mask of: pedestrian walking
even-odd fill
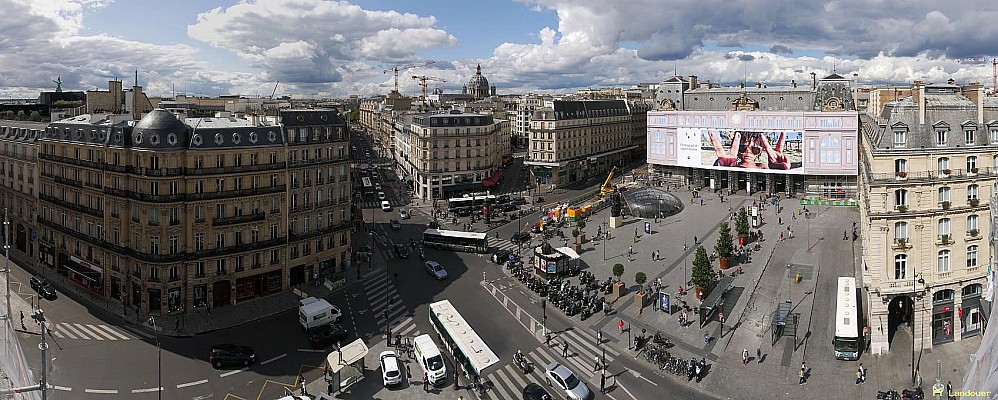
[[[743,367],[746,367],[748,363],[749,355],[749,353],[747,349],[743,349],[742,356]]]
[[[545,344],[546,346],[550,346],[551,332],[546,332],[545,335]]]
[[[621,318],[618,322],[618,326],[620,334],[622,334],[624,329],[624,322]]]
[[[860,372],[860,383],[865,383],[866,378],[866,374],[867,372],[862,363],[860,363],[858,369],[859,374]]]
[[[709,334],[704,334],[704,340],[705,346],[709,345],[710,339],[710,338]]]
[[[569,344],[567,340],[563,342],[562,349],[562,353],[563,357],[568,357],[569,351],[568,353],[569,348]]]
[[[695,245],[698,244],[698,236],[694,236],[694,243]]]
[[[629,258],[632,254],[633,256],[633,246],[629,246],[628,253]]]
[[[806,365],[803,361],[799,373],[799,385],[803,385],[806,381],[807,369]]]
[[[423,388],[424,392],[428,391],[428,376],[424,371],[423,384]]]
[[[762,357],[761,348],[757,348],[757,363],[761,363],[762,361]]]
[[[601,374],[600,388],[601,394],[606,394],[606,376],[605,372]]]
[[[20,315],[20,321],[22,328],[22,330],[26,330],[26,327],[24,321],[24,315],[23,311],[19,311]]]
[[[594,367],[593,372],[598,372],[600,369],[600,360],[599,356],[595,356],[597,357],[594,357]]]
[[[602,343],[602,333],[599,329],[597,332],[596,339],[596,344],[599,345]]]

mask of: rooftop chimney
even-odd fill
[[[763,86],[761,82],[756,82],[756,87],[758,88],[762,88]]]
[[[811,90],[815,90],[816,88],[816,74],[815,72],[811,72],[810,74],[812,79],[812,85]]]
[[[794,80],[791,81],[791,86],[792,88],[796,88],[797,86],[796,81]]]
[[[925,86],[923,80],[916,80],[913,82],[912,93],[913,99],[918,105],[919,124],[921,125],[925,123]]]
[[[690,75],[689,78],[689,87],[692,88],[697,88],[698,86],[697,75]]]

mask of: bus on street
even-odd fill
[[[363,187],[363,194],[366,195],[373,195],[374,193],[374,187],[369,177],[362,177],[361,179]]]
[[[856,282],[855,277],[839,277],[836,296],[835,331],[833,342],[834,355],[837,360],[858,360],[863,339],[860,332],[860,317],[858,313]]]
[[[485,233],[443,230],[441,229],[428,229],[424,232],[423,241],[424,246],[431,248],[479,253],[488,253],[487,234]]]
[[[452,304],[447,299],[429,304],[429,320],[444,346],[453,356],[460,369],[454,372],[458,374],[462,370],[472,377],[473,382],[480,383],[480,379],[492,372],[490,368],[498,364],[499,358],[482,339],[468,324]]]
[[[475,195],[475,196],[452,198],[448,199],[448,211],[457,214],[468,214],[479,211],[481,210],[482,206],[494,204],[496,203],[496,196],[492,195]]]

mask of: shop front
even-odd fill
[[[965,338],[975,336],[981,333],[983,320],[981,310],[981,297],[983,285],[979,284],[972,284],[964,287],[961,292],[961,304],[958,310],[958,316],[960,320],[961,332],[961,338]]]
[[[953,317],[954,315],[954,291],[950,289],[944,289],[933,294],[932,321],[932,344],[937,345],[954,341]]]
[[[281,271],[279,270],[236,279],[236,301],[242,301],[279,292],[282,290],[281,283]]]
[[[99,295],[104,295],[103,268],[74,256],[70,256],[60,253],[60,261],[58,264],[57,273],[65,276],[77,284]]]

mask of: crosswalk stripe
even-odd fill
[[[620,353],[605,344],[603,346],[603,351],[595,344],[596,334],[594,331],[592,337],[588,340],[575,330],[566,332],[568,336],[575,337],[575,342],[584,346],[589,349],[591,353],[602,355],[604,349],[606,353],[609,357],[611,355],[615,357],[620,355]]]
[[[81,340],[86,339],[87,339],[87,335],[80,331],[75,328],[72,324],[66,323],[62,325],[63,329],[65,329],[67,333],[71,333],[76,336],[76,338]]]
[[[63,333],[61,329],[59,330],[54,330],[52,333],[55,337],[60,338],[67,338],[66,334]],[[75,337],[70,338],[73,339],[75,339]]]
[[[497,371],[488,379],[493,382],[493,391],[503,392],[499,399],[509,399],[516,398],[515,394],[517,390],[515,385],[507,375],[505,368]],[[515,393],[510,397],[509,392]],[[499,390],[497,389],[509,389],[507,390]]]
[[[129,340],[134,338],[127,336],[120,332],[116,330],[112,327],[104,325],[98,325],[98,328],[101,328],[109,332],[117,337],[121,340]]]
[[[114,340],[113,336],[111,336],[96,328],[92,325],[74,324],[79,327],[83,330],[85,330],[89,333],[91,337],[96,338],[99,340],[105,340],[107,339]]]

